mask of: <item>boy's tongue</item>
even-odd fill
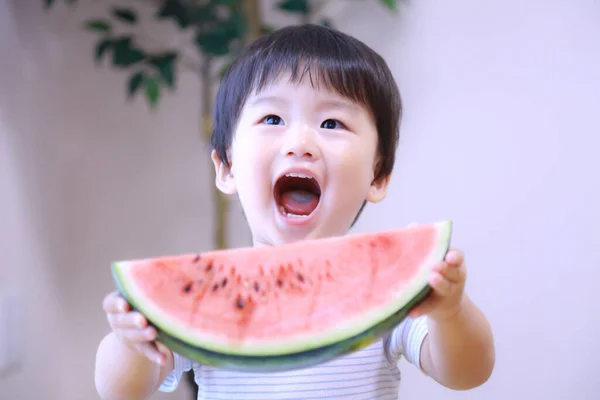
[[[308,215],[314,211],[318,205],[319,199],[317,195],[311,192],[303,190],[289,190],[281,193],[280,204],[282,206],[286,213],[298,215]]]

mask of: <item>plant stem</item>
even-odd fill
[[[212,108],[213,104],[211,71],[213,58],[209,55],[205,55],[201,68],[202,94],[202,122],[203,136],[206,141],[210,140],[212,128]],[[228,247],[228,243],[227,220],[229,205],[228,199],[218,189],[211,180],[215,210],[215,214],[214,245],[216,249],[224,249]]]
[[[243,0],[242,3],[242,8],[245,15],[248,26],[248,32],[244,40],[245,44],[247,44],[258,38],[261,34],[261,23],[260,0]]]
[[[201,68],[202,92],[203,135],[206,141],[210,140],[212,125],[212,108],[213,104],[211,72],[212,60],[210,56],[205,55],[205,57]],[[215,220],[214,243],[217,249],[224,249],[228,247],[228,239],[227,218],[230,204],[228,198],[213,185],[213,190],[215,206]],[[241,2],[248,26],[248,33],[244,39],[246,44],[254,40],[260,36],[261,32],[261,17],[259,5],[259,0],[245,0]]]

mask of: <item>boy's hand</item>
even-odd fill
[[[169,351],[164,345],[155,341],[157,334],[156,329],[150,326],[147,320],[141,313],[132,311],[128,302],[120,296],[116,291],[106,296],[103,303],[103,308],[105,312],[109,323],[116,336],[130,349],[143,355],[153,362],[162,365],[165,363],[167,355]]]
[[[450,248],[444,260],[432,266],[432,273],[428,282],[434,291],[429,298],[410,312],[409,316],[414,318],[426,314],[432,319],[440,321],[454,316],[462,307],[464,296],[464,290],[466,279],[466,267],[464,264],[464,254],[459,250]]]

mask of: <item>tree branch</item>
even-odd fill
[[[199,76],[201,68],[200,62],[194,59],[188,55],[181,49],[175,49],[179,55],[179,62],[188,70]],[[139,25],[134,29],[138,30],[137,35],[142,41],[145,40],[150,42],[154,45],[164,51],[167,46],[163,43],[156,39],[155,39],[141,29]],[[162,0],[130,0],[144,5],[144,7],[158,7],[162,4]]]
[[[245,14],[248,25],[248,33],[244,39],[245,44],[247,44],[258,38],[261,34],[262,21],[262,17],[260,11],[260,4],[259,0],[242,0],[242,9]]]
[[[157,7],[161,5],[163,1],[164,0],[132,0],[130,1],[135,1],[139,3],[143,4],[146,6],[152,6]]]
[[[176,49],[179,56],[179,61],[185,68],[199,76],[201,68],[200,62],[187,55],[182,49]],[[166,50],[167,46],[142,31],[138,27],[138,31],[137,35],[142,41],[145,40],[152,42],[157,47],[161,50]]]

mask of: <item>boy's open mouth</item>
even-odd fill
[[[274,187],[274,195],[275,201],[282,215],[292,218],[300,218],[309,216],[318,206],[321,194],[321,190],[317,180],[308,175],[300,173],[288,173],[277,180]]]

